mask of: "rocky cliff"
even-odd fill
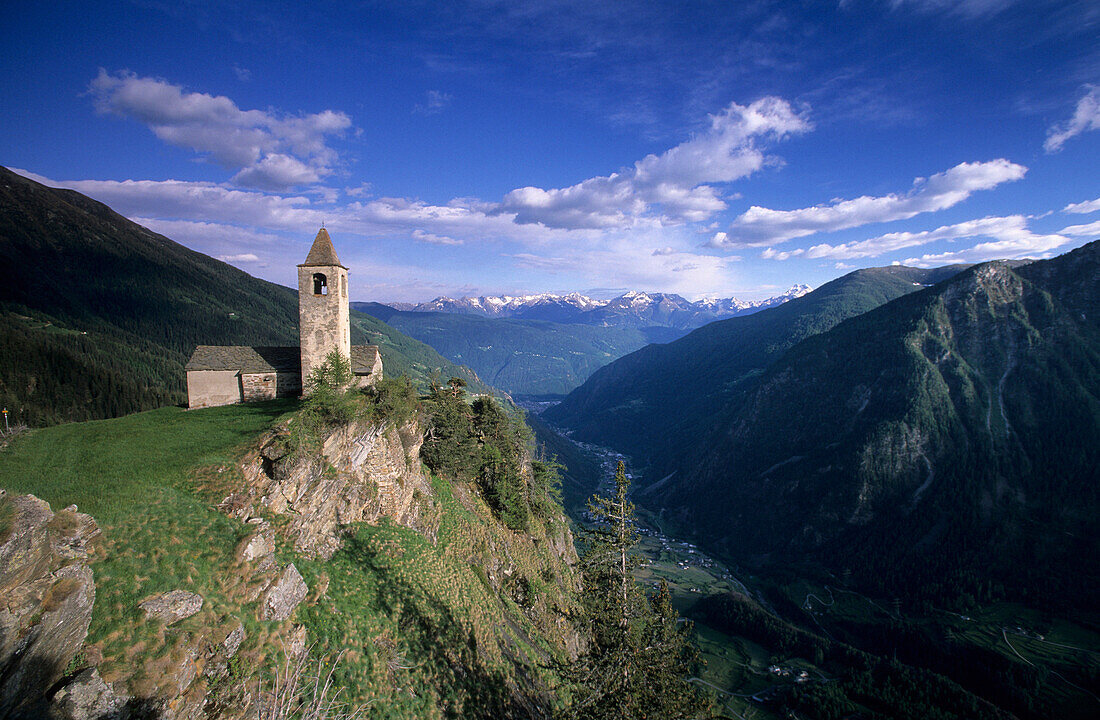
[[[88,630],[95,599],[95,587],[89,561],[90,545],[100,532],[93,519],[72,506],[54,513],[46,502],[29,495],[3,497],[0,489],[0,650],[0,717],[33,717],[44,712],[40,702],[50,688],[63,676],[80,649]]]
[[[280,530],[297,552],[309,557],[330,558],[342,545],[343,528],[357,522],[377,523],[382,517],[433,538],[438,520],[433,514],[432,487],[422,471],[419,454],[423,439],[419,422],[412,420],[397,426],[390,422],[356,421],[335,429],[323,439],[319,452],[291,452],[287,447],[288,426],[282,426],[265,435],[239,466],[245,480],[218,505],[223,511],[240,520],[266,526],[264,515],[281,516],[288,520]]]

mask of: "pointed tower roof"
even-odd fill
[[[343,267],[340,262],[333,245],[330,237],[326,229],[323,226],[319,231],[307,256],[306,260],[298,267],[309,266],[338,266]]]

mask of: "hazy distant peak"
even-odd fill
[[[768,308],[812,291],[808,285],[798,283],[779,295],[759,301],[747,301],[736,298],[710,298],[691,302],[678,294],[648,291],[632,290],[610,300],[600,300],[575,291],[566,294],[544,293],[517,295],[449,297],[442,296],[421,304],[393,303],[392,307],[401,310],[477,315],[488,317],[546,320],[565,323],[603,325],[652,326],[694,328],[715,320]]]

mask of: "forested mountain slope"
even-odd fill
[[[184,364],[197,344],[297,345],[297,296],[293,290],[254,278],[224,263],[188,249],[122,217],[104,205],[71,190],[50,189],[0,167],[0,401],[13,412],[13,420],[34,425],[114,416],[184,401]],[[479,387],[472,374],[373,318],[358,314],[353,320],[353,343],[379,343],[388,374],[407,372],[420,381],[437,368],[443,376],[462,375]]]
[[[898,299],[796,345],[762,374],[742,403],[717,416],[673,479],[651,492],[648,501],[667,508],[703,538],[741,557],[817,558],[837,571],[850,570],[868,583],[931,598],[963,592],[992,596],[1029,597],[1080,607],[1096,607],[1100,585],[1094,559],[1100,555],[1100,245],[1096,242],[1055,259],[1014,267],[1000,261],[973,267],[934,287]]]
[[[903,267],[890,267],[855,271],[829,283],[807,295],[754,314],[711,323],[672,343],[648,346],[600,369],[560,404],[543,413],[549,421],[573,429],[579,439],[606,445],[631,455],[639,466],[669,467],[704,434],[714,413],[737,401],[746,386],[781,353],[805,337],[827,330],[840,322],[956,273],[958,266],[931,270]]]
[[[655,341],[665,341],[680,336],[683,332],[665,327],[646,328],[559,323],[542,320],[483,317],[469,314],[400,311],[375,303],[352,303],[353,308],[382,320],[401,331],[427,344],[452,361],[469,366],[487,383],[512,393],[538,395],[567,393],[581,384],[591,373],[615,359]]]

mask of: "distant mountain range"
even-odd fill
[[[733,403],[747,381],[752,381],[766,366],[795,343],[900,296],[922,289],[959,271],[960,266],[930,270],[902,267],[860,269],[788,302],[752,314],[715,321],[672,342],[647,346],[614,362],[596,372],[560,404],[544,414],[552,422],[574,429],[578,439],[612,447],[631,456],[637,465],[661,471],[684,452],[690,451],[697,437],[711,424],[713,415]]]
[[[718,319],[748,314],[781,304],[811,291],[810,286],[799,284],[774,297],[759,301],[745,301],[734,298],[709,299],[690,301],[677,294],[632,291],[610,300],[599,300],[577,293],[563,295],[541,294],[518,296],[484,296],[458,298],[440,297],[425,303],[389,303],[390,307],[403,311],[420,312],[439,312],[489,317],[552,321],[558,323],[606,326],[648,327],[653,326],[692,329]]]
[[[757,302],[746,302],[731,298],[691,302],[676,294],[631,292],[609,301],[599,301],[580,294],[488,297],[442,298],[418,305],[353,303],[352,307],[373,316],[430,345],[450,360],[470,366],[484,381],[512,393],[527,395],[561,395],[570,392],[607,363],[650,344],[674,341],[696,327],[730,315],[746,315],[781,304],[810,292],[809,286],[798,285],[782,295]]]
[[[762,301],[748,302],[732,298],[689,301],[677,294],[628,292],[612,300],[599,300],[577,293],[451,298],[443,297],[421,304],[352,303],[352,307],[375,317],[429,345],[454,362],[470,366],[484,381],[511,393],[523,395],[563,395],[575,389],[595,371],[618,358],[653,343],[668,343],[699,327],[723,318],[744,316],[784,304],[811,291],[807,285],[796,285],[783,294]]]

